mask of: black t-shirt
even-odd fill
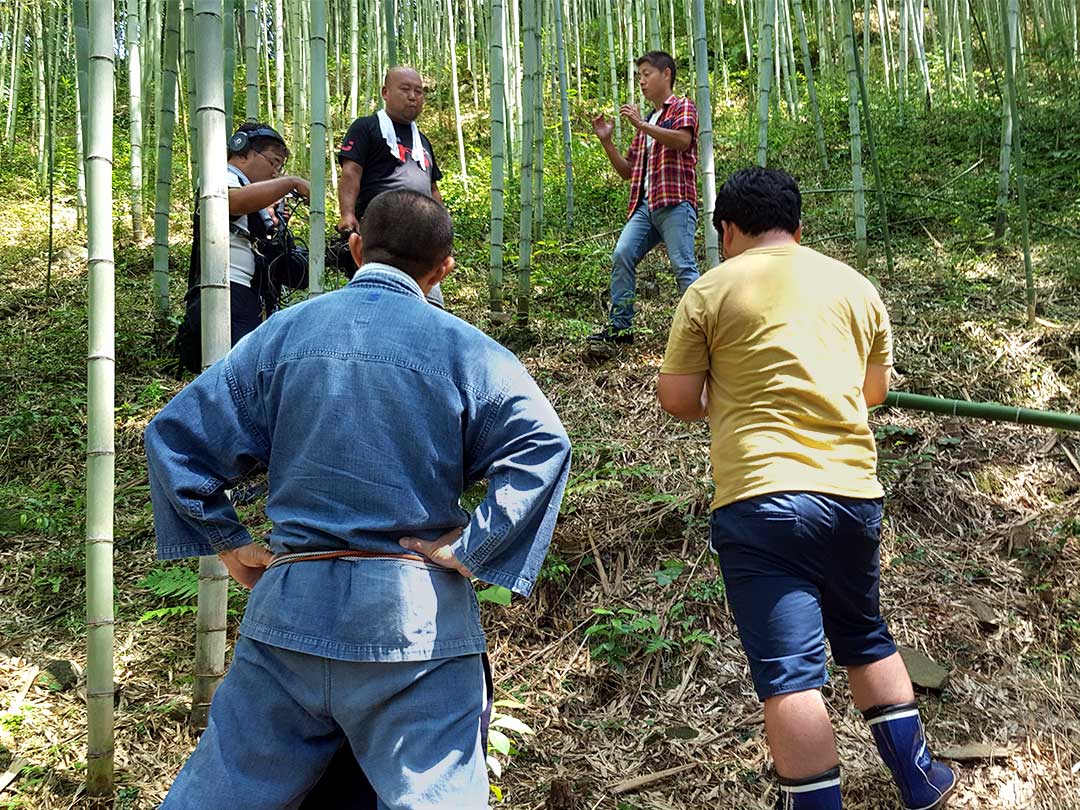
[[[412,132],[410,125],[393,122],[398,142],[398,158],[394,156],[382,136],[377,114],[357,118],[350,127],[338,155],[338,160],[354,160],[364,168],[355,210],[357,218],[361,218],[371,200],[379,194],[390,190],[411,189],[431,196],[431,185],[441,180],[442,174],[435,159],[430,140],[421,132],[420,139],[425,151],[425,169],[421,169],[411,154]]]

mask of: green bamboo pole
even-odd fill
[[[522,35],[524,52],[522,98],[523,109],[522,124],[520,176],[520,191],[521,207],[519,233],[518,287],[516,316],[520,324],[527,324],[530,308],[533,199],[532,189],[534,140],[533,130],[535,119],[534,101],[537,54],[536,0],[522,0]],[[606,1],[610,12],[610,0]]]
[[[555,0],[556,45],[558,54],[558,80],[559,86],[564,166],[566,185],[566,215],[568,228],[572,228],[574,212],[573,177],[571,149],[571,131],[569,111],[568,92],[567,57],[563,21],[563,0]]]
[[[952,416],[967,417],[1076,431],[1080,431],[1080,415],[1062,412],[1015,407],[994,403],[983,403],[921,395],[894,391],[887,395],[883,405],[905,409],[925,411]]]
[[[502,291],[503,277],[504,201],[504,165],[506,157],[504,47],[504,21],[505,15],[503,0],[491,0],[490,10],[489,69],[491,80],[490,98],[491,118],[491,218],[489,264],[489,306],[492,313],[503,313]]]
[[[863,112],[865,131],[872,169],[874,176],[885,251],[889,276],[893,277],[894,267],[894,262],[889,225],[888,209],[885,194],[885,188],[880,168],[873,134],[870,101],[863,69],[854,37],[852,36],[853,58]],[[854,24],[852,19],[852,29]]]
[[[612,0],[604,0],[605,23],[609,69],[609,85],[610,99],[614,116],[616,144],[621,142],[621,120],[619,98],[613,23]]]
[[[326,0],[310,0],[311,15],[310,24],[310,48],[311,68],[309,72],[311,107],[310,140],[311,194],[310,198],[309,293],[312,297],[322,293],[325,261],[326,180],[327,106],[327,55]]]
[[[76,179],[76,230],[81,232],[86,225],[86,205],[85,151],[84,134],[87,127],[77,122],[75,139],[77,168]],[[75,78],[76,82],[75,104],[76,112],[76,121],[81,122],[84,117],[85,105],[82,100],[87,80],[86,74],[77,69]],[[84,55],[83,64],[87,61]]]
[[[227,353],[230,347],[229,228],[226,157],[223,147],[227,137],[226,130],[222,0],[196,0],[194,17],[196,108],[194,116],[198,121],[200,164],[199,198],[201,249],[202,363],[205,368]],[[198,728],[205,728],[212,696],[224,674],[224,667],[228,575],[223,563],[215,555],[200,557],[194,690],[191,711],[191,723]]]
[[[46,74],[46,64],[48,60],[48,31],[45,17],[47,8],[39,6],[35,9],[33,27],[34,39],[35,97],[37,148],[37,180],[39,190],[45,190],[47,179],[47,158],[46,147],[48,120],[47,107],[48,92]]]
[[[271,69],[270,48],[268,38],[266,12],[260,5],[258,17],[259,23],[258,40],[259,56],[263,72],[262,79],[265,90],[266,105],[265,110],[266,120],[273,129],[278,130],[282,129],[278,122],[275,114],[274,93]]]
[[[245,98],[245,118],[249,121],[258,121],[260,114],[259,81],[258,36],[259,19],[258,12],[259,0],[247,0],[245,11],[244,40],[246,93]]]
[[[274,98],[275,118],[284,133],[285,123],[286,67],[284,32],[284,11],[283,0],[273,0],[274,66],[275,75]]]
[[[1036,302],[1030,244],[1029,223],[1021,142],[1021,123],[1016,82],[1017,51],[1019,35],[1017,0],[1002,0],[1000,5],[1004,30],[1006,50],[1005,67],[1007,95],[1012,123],[1013,163],[1015,168],[1024,261],[1027,311],[1027,322],[1029,326],[1034,325],[1036,316]]]
[[[183,27],[184,63],[181,72],[186,85],[187,105],[189,124],[189,142],[188,153],[190,157],[190,183],[192,192],[196,193],[200,171],[199,166],[200,144],[198,135],[199,117],[196,113],[196,83],[197,65],[195,57],[196,37],[194,19],[194,8],[195,0],[183,0]]]
[[[858,73],[855,57],[855,48],[851,0],[841,0],[840,16],[843,34],[844,61],[846,68],[847,79],[851,161],[854,193],[853,197],[856,238],[857,267],[863,272],[867,267],[867,232],[865,202],[865,191],[862,162],[862,136],[859,109],[859,90]]]
[[[661,38],[658,0],[646,0],[646,7],[648,24],[649,50],[659,50],[660,46]]]
[[[130,206],[133,230],[133,239],[140,243],[144,236],[142,194],[143,173],[142,168],[143,135],[142,128],[142,103],[141,40],[139,26],[139,0],[127,0],[126,43],[128,60],[130,160]]]
[[[87,137],[88,119],[89,115],[88,102],[89,35],[87,9],[87,0],[72,0],[72,11],[76,57],[77,94],[80,111],[78,118],[82,131],[82,136],[85,144]]]
[[[169,310],[169,282],[168,267],[169,245],[168,237],[172,172],[173,142],[175,123],[175,101],[177,81],[179,33],[179,0],[166,0],[166,11],[160,99],[161,103],[157,118],[158,151],[154,221],[154,266],[153,270],[155,309],[159,322],[167,318]]]
[[[359,80],[359,0],[349,0],[349,51],[350,57],[349,80],[349,109],[350,119],[354,119],[358,116],[360,87]]]
[[[384,29],[386,46],[387,61],[386,65],[387,69],[398,65],[398,55],[396,21],[395,8],[395,0],[382,0]]]
[[[767,166],[768,130],[768,122],[773,66],[773,53],[775,5],[776,0],[764,0],[764,7],[762,11],[759,30],[758,45],[758,139],[756,160],[758,166]]]
[[[11,80],[9,84],[9,99],[5,135],[5,144],[9,149],[13,146],[15,134],[15,127],[17,116],[19,90],[21,82],[21,65],[24,48],[24,32],[25,18],[30,12],[30,8],[23,8],[23,4],[16,4],[16,13],[15,34],[11,45],[13,52],[11,67]]]
[[[468,175],[466,162],[462,120],[458,85],[457,46],[457,38],[453,6],[455,0],[447,0],[445,5],[449,38],[451,70],[451,86],[455,117],[456,134],[461,177],[464,187],[468,189]]]
[[[709,84],[708,55],[704,0],[693,0],[693,14],[695,45],[694,49],[697,83],[696,99],[699,117],[698,150],[703,179],[706,260],[710,268],[720,263],[718,236],[712,222],[716,193],[716,187],[713,148],[712,103]]]
[[[226,129],[231,132],[235,125],[234,116],[235,70],[236,65],[235,30],[235,0],[224,0],[222,38],[224,53],[223,77],[224,81],[224,102]]]
[[[543,20],[543,9],[545,0],[536,0],[534,25],[537,53],[537,58],[533,66],[533,107],[527,114],[533,115],[533,178],[532,182],[533,210],[532,223],[534,240],[539,240],[544,224],[543,182],[544,174],[543,170],[545,135],[543,119],[544,83],[543,79],[544,67],[544,56],[542,44]]]
[[[817,96],[804,13],[801,0],[792,0],[795,15],[804,71],[806,77],[808,93],[815,133],[815,139],[823,169],[828,171],[828,159],[822,121]]]
[[[113,607],[113,508],[115,465],[114,420],[115,373],[115,271],[113,237],[112,192],[115,52],[114,47],[114,9],[112,0],[93,0],[89,12],[89,96],[95,100],[88,114],[87,146],[89,323],[86,500],[87,673],[86,690],[88,731],[87,788],[90,796],[110,796],[113,791],[114,624]]]

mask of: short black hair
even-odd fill
[[[798,230],[801,219],[801,194],[795,179],[781,170],[758,167],[740,169],[729,176],[717,194],[713,215],[713,225],[721,233],[723,220],[732,223],[749,236],[755,236],[777,228],[793,235]]]
[[[402,270],[415,279],[421,279],[452,253],[453,225],[447,209],[433,198],[416,191],[403,189],[384,192],[373,199],[365,211],[360,227],[364,262],[380,262]]]
[[[671,71],[671,87],[674,89],[677,71],[676,64],[673,58],[669,53],[658,50],[645,53],[635,61],[635,66],[639,67],[643,64],[648,64],[661,72],[666,69]]]
[[[286,159],[291,155],[283,137],[272,127],[265,123],[248,121],[238,126],[236,132],[243,132],[252,133],[261,131],[265,133],[273,133],[273,135],[265,134],[256,135],[250,138],[248,148],[240,152],[230,152],[230,154],[246,154],[251,150],[262,152],[269,148],[274,148],[284,153]]]

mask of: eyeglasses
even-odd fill
[[[264,159],[275,173],[280,173],[285,165],[285,159],[277,156],[271,157],[266,153],[258,150],[253,150]]]

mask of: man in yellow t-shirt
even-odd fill
[[[879,547],[883,491],[877,479],[874,437],[867,423],[867,408],[885,401],[893,358],[888,314],[873,284],[845,264],[801,246],[801,196],[795,180],[780,171],[754,167],[734,173],[719,191],[713,215],[727,261],[688,288],[676,311],[659,380],[659,401],[666,412],[686,421],[709,418],[714,491],[710,544],[719,557],[727,594],[759,697],[764,701],[766,733],[780,783],[779,807],[785,810],[841,810],[838,757],[830,722],[820,691],[826,681],[825,636],[837,664],[847,667],[853,700],[869,722],[879,750],[909,810],[940,808],[956,783],[953,771],[929,756],[909,677],[879,610]]]

